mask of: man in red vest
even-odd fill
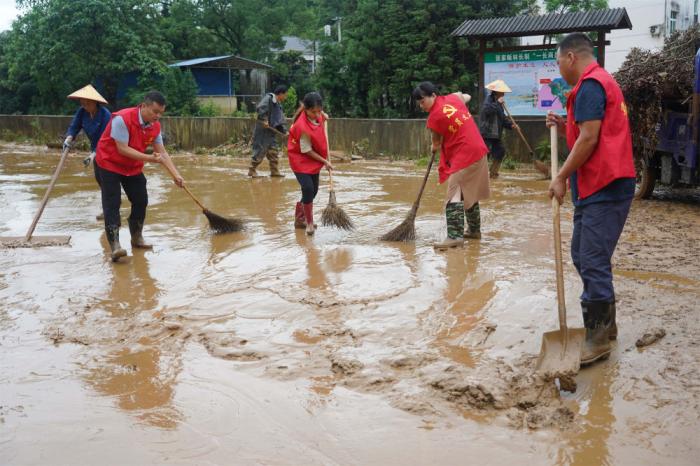
[[[572,260],[583,282],[581,301],[586,337],[581,363],[588,364],[608,356],[612,349],[610,341],[617,338],[616,313],[611,258],[623,229],[634,196],[635,176],[631,138],[626,105],[620,88],[612,76],[596,63],[592,41],[584,34],[574,33],[568,35],[560,42],[557,59],[561,75],[573,88],[567,99],[567,120],[551,112],[547,117],[547,126],[557,125],[560,134],[565,133],[570,152],[566,161],[549,185],[549,196],[563,202],[568,179],[574,206],[574,226],[571,247]]]
[[[95,176],[101,188],[102,203],[106,235],[111,249],[111,258],[115,262],[127,254],[119,242],[121,187],[131,203],[131,213],[128,220],[132,247],[152,250],[152,246],[144,241],[142,234],[148,200],[145,177],[143,173],[144,162],[159,163],[166,165],[174,175],[174,182],[180,187],[184,187],[184,182],[164,147],[159,120],[165,109],[165,98],[160,92],[152,91],[145,95],[143,102],[139,106],[124,109],[114,113],[98,142],[95,161]],[[144,153],[150,144],[154,149],[151,155]]]

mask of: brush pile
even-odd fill
[[[655,146],[657,137],[655,129],[662,116],[664,108],[684,112],[690,112],[695,72],[694,59],[700,40],[700,28],[695,26],[685,31],[676,33],[666,40],[662,49],[656,52],[637,48],[632,49],[615,77],[621,87],[627,105],[636,157],[640,156],[645,146],[644,141],[646,138],[651,148]]]

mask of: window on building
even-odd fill
[[[669,33],[672,34],[676,31],[677,27],[677,23],[678,13],[680,13],[676,10],[671,10],[670,14],[669,23]]]

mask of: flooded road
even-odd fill
[[[556,328],[556,298],[549,201],[543,196],[548,184],[533,173],[505,173],[492,185],[493,197],[481,206],[483,240],[440,254],[430,244],[444,235],[443,190],[431,176],[417,219],[415,244],[380,243],[377,238],[404,220],[422,179],[422,170],[410,164],[367,161],[338,164],[334,183],[339,204],[357,225],[352,233],[321,227],[311,239],[293,228],[294,203],[299,199],[298,186],[285,163],[286,179],[247,179],[246,160],[177,154],[175,161],[193,193],[214,213],[247,220],[245,232],[212,236],[205,215],[159,168],[147,167],[149,205],[144,236],[155,245],[154,251],[131,251],[126,223],[129,202],[123,199],[121,235],[130,257],[125,263],[110,263],[99,214],[99,193],[91,169],[82,168],[83,154],[71,155],[35,235],[72,235],[70,247],[0,249],[0,463],[11,465],[76,464],[406,465],[463,464],[599,465],[697,464],[700,409],[700,195],[661,193],[652,201],[635,202],[614,260],[620,336],[610,360],[580,371],[576,394],[563,393],[532,374],[543,332]],[[1,145],[0,150],[0,237],[25,234],[58,160],[58,152],[29,146]],[[578,300],[581,286],[567,252],[572,213],[568,203],[562,213],[567,304],[571,326],[582,326]],[[636,340],[655,327],[665,329],[666,337],[639,349]],[[324,175],[314,211],[318,219],[329,198]]]

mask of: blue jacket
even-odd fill
[[[94,119],[90,117],[90,114],[81,107],[76,112],[66,134],[75,138],[82,129],[90,140],[91,151],[95,151],[99,140],[111,117],[111,113],[106,107],[99,105]]]

